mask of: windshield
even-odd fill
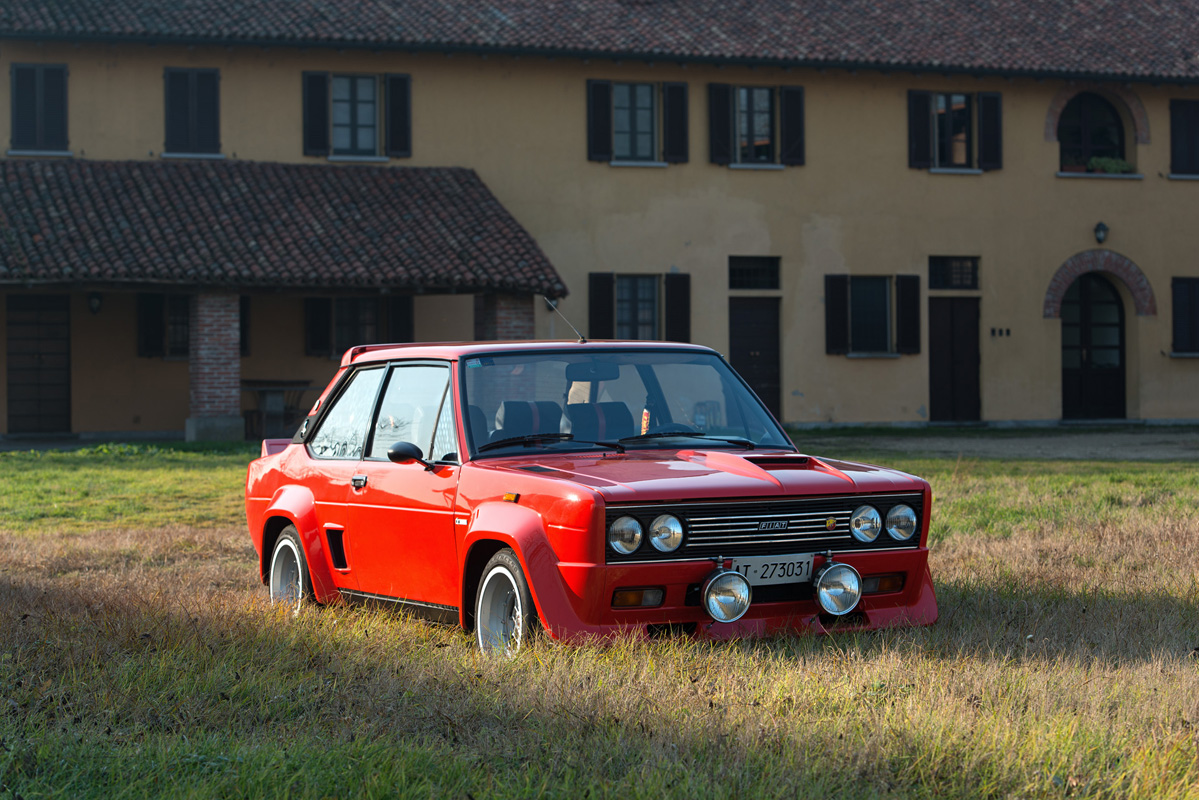
[[[683,350],[589,350],[572,352],[519,353],[465,358],[463,364],[466,427],[472,451],[508,455],[530,447],[559,451],[591,450],[618,443],[625,448],[745,448],[762,447],[794,449],[789,439],[731,368],[714,353]]]

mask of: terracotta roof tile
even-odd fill
[[[0,37],[264,43],[428,49],[459,49],[826,65],[1137,78],[1199,79],[1199,0],[491,0],[158,0],[8,0],[0,5]]]
[[[194,162],[46,160],[0,159],[0,283],[113,282],[207,285],[519,291],[564,296],[565,284],[530,235],[508,213],[472,170],[459,168],[402,168],[205,161]]]

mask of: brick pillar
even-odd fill
[[[244,439],[244,421],[241,413],[239,296],[235,294],[201,294],[193,298],[191,307],[189,355],[190,390],[190,414],[186,422],[185,435],[186,441],[239,441]]]
[[[475,337],[480,340],[526,340],[534,338],[534,304],[532,295],[498,294],[476,295],[475,312]]]

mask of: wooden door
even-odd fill
[[[779,298],[734,297],[729,300],[730,347],[730,363],[747,382],[775,417],[781,419],[780,337]]]
[[[1126,417],[1125,392],[1124,315],[1123,303],[1115,287],[1104,276],[1088,272],[1073,283],[1064,296],[1061,309],[1062,333],[1062,412],[1065,419],[1117,419]]]
[[[980,417],[979,299],[975,297],[930,297],[929,302],[929,358],[930,404],[929,413],[931,421],[978,421]]]
[[[9,295],[7,299],[7,359],[8,429],[10,434],[46,434],[71,432],[70,386],[70,327],[69,295]]]

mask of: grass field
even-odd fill
[[[77,797],[707,797],[1199,797],[1199,476],[1194,464],[887,458],[889,464],[929,477],[935,489],[932,566],[943,617],[933,628],[712,645],[683,639],[628,642],[605,648],[565,647],[543,640],[512,661],[482,658],[466,635],[382,611],[346,608],[312,610],[293,620],[267,607],[241,517],[242,480],[250,451],[199,452],[141,447],[102,447],[79,453],[0,453],[0,798]]]

